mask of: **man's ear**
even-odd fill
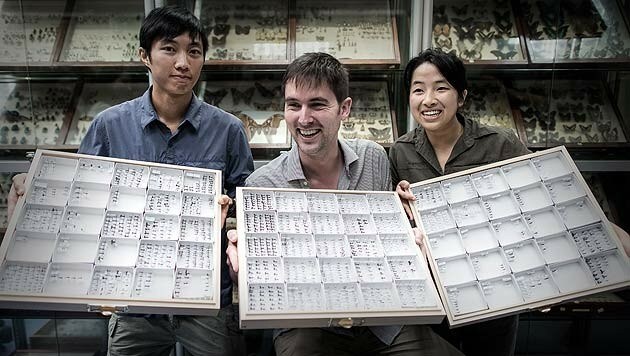
[[[141,62],[146,66],[149,66],[150,64],[150,60],[149,56],[147,52],[144,48],[140,47],[139,50],[139,54]]]
[[[465,99],[467,95],[467,90],[464,90],[460,98],[458,98],[458,107],[462,107],[464,105]]]
[[[352,98],[348,97],[340,104],[340,115],[342,119],[342,120],[346,120],[349,116],[351,111],[352,102]]]

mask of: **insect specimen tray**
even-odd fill
[[[444,312],[424,258],[416,244],[412,231],[396,192],[339,191],[331,190],[302,190],[238,187],[237,192],[237,228],[238,234],[240,323],[243,328],[311,327],[419,324],[438,323],[443,319]]]
[[[26,179],[26,194],[19,200],[0,249],[0,307],[14,309],[36,309],[82,311],[114,311],[138,313],[187,314],[216,314],[220,305],[220,215],[217,200],[221,191],[221,171],[43,150],[38,149]]]
[[[592,294],[623,288],[630,285],[630,264],[621,243],[566,149],[561,146],[554,148],[413,184],[410,188],[416,199],[412,205],[415,218],[426,234],[429,263],[451,326],[467,324],[551,305]]]

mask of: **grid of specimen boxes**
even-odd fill
[[[49,296],[83,296],[103,298],[131,298],[141,300],[216,300],[217,278],[215,250],[220,227],[214,220],[218,210],[217,198],[221,183],[221,171],[173,166],[39,150],[28,177],[28,189],[23,203],[16,211],[17,220],[12,223],[2,246],[3,263],[0,276],[0,294],[23,294]]]
[[[414,209],[427,235],[430,259],[451,325],[473,320],[492,314],[520,310],[537,302],[542,305],[574,297],[627,285],[630,278],[628,260],[617,238],[564,147],[559,147],[510,160],[506,162],[423,182],[412,184],[411,190],[416,198]]]
[[[310,324],[304,320],[321,316],[303,314],[322,312],[335,313],[387,311],[406,311],[431,310],[434,316],[441,314],[434,322],[439,322],[443,315],[436,291],[428,272],[428,268],[417,247],[400,201],[394,192],[371,192],[238,188],[237,193],[240,268],[246,272],[240,276],[241,323],[245,326],[248,315],[277,313],[288,314],[302,314],[302,326],[321,326],[316,319]],[[292,326],[294,322],[289,321],[274,325]]]

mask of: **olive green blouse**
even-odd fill
[[[457,114],[457,118],[464,126],[464,131],[456,143],[450,156],[445,165],[444,172],[441,168],[433,148],[422,127],[418,127],[397,139],[389,152],[390,166],[392,181],[394,186],[403,179],[413,183],[453,173],[526,154],[530,152],[511,130],[499,127],[487,126]]]

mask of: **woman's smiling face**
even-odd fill
[[[445,78],[436,66],[426,61],[415,69],[412,76],[409,98],[409,103],[412,114],[417,123],[423,127],[426,131],[438,133],[442,131],[451,129],[454,122],[458,108],[463,105],[467,90],[463,91],[461,99],[457,91]]]

